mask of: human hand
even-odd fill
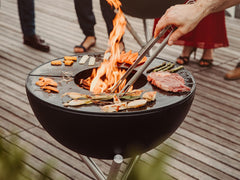
[[[168,41],[168,44],[171,45],[182,36],[193,30],[205,15],[204,10],[200,8],[197,5],[193,4],[184,4],[182,5],[177,5],[170,7],[160,19],[157,24],[155,30],[154,35],[155,37],[160,33],[162,29],[169,25],[173,25],[177,27],[178,27],[171,35]]]

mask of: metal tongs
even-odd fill
[[[162,42],[160,45],[153,53],[148,59],[140,68],[128,82],[124,87],[119,93],[120,95],[124,95],[128,90],[136,81],[143,72],[151,63],[162,50],[166,45],[168,41],[169,37],[176,28],[172,28],[172,26],[167,26],[160,32],[156,38],[152,37],[142,49],[140,49],[138,58],[136,60],[131,66],[120,79],[112,88],[112,91],[110,92],[114,93],[117,89],[130,74],[142,59],[149,51],[158,41],[170,28],[171,30],[171,31],[168,35]]]
[[[166,45],[170,36],[177,28],[170,25],[166,27],[158,34],[159,35],[155,38],[151,38],[143,48],[139,51],[139,55],[137,59],[120,79],[112,88],[111,92],[114,93],[117,89],[122,83],[130,74],[133,70],[138,64],[142,59],[148,52],[158,41],[167,31],[171,29],[170,33],[168,35],[162,42],[159,47],[158,47],[148,59],[134,75],[123,88],[119,93],[119,95],[123,96],[128,90],[136,81],[143,72],[151,63],[156,57],[163,49]],[[195,2],[195,0],[189,0],[184,4],[191,4]]]

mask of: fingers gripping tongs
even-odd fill
[[[138,64],[142,59],[149,51],[168,30],[171,29],[171,31],[168,35],[162,42],[160,45],[147,60],[134,75],[127,83],[120,92],[119,94],[124,95],[128,90],[136,81],[143,72],[151,63],[162,50],[166,45],[171,34],[176,28],[172,28],[172,26],[167,26],[162,30],[156,38],[151,38],[143,48],[139,51],[139,55],[137,59],[136,60],[125,73],[116,84],[112,87],[112,91],[110,92],[114,93],[117,89],[123,82],[131,73],[133,70]]]

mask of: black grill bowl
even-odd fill
[[[186,0],[120,0],[122,4],[122,8],[123,12],[134,17],[143,18],[157,18],[162,16],[169,7],[178,4],[182,4],[186,2]]]
[[[62,105],[60,96],[65,92],[73,91],[88,92],[78,87],[74,82],[62,84],[59,94],[49,94],[41,90],[34,84],[38,77],[44,74],[48,71],[58,73],[52,70],[50,63],[46,63],[30,73],[26,83],[26,90],[29,101],[35,115],[45,130],[54,138],[63,145],[76,152],[88,156],[103,159],[112,159],[115,154],[120,154],[125,158],[130,157],[136,154],[140,154],[148,151],[160,144],[170,136],[180,126],[187,114],[194,98],[195,90],[195,83],[189,71],[183,70],[183,74],[187,74],[185,78],[191,87],[191,92],[181,95],[176,95],[159,91],[148,83],[142,88],[147,89],[152,89],[157,90],[157,99],[154,105],[148,108],[130,111],[110,113],[102,112],[99,107],[90,106],[83,108],[69,108]],[[59,78],[54,73],[53,78]],[[76,74],[80,71],[78,67]],[[42,72],[43,74],[35,75]],[[73,65],[72,69],[76,68]],[[47,66],[50,69],[46,70]]]

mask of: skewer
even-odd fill
[[[168,26],[162,30],[156,38],[154,38],[154,37],[150,39],[146,45],[139,51],[139,55],[137,59],[136,60],[120,79],[112,88],[112,93],[116,91],[116,90],[121,84],[128,76],[138,64],[142,59],[148,52],[158,41],[167,31],[168,30],[172,27],[170,26]],[[144,64],[145,64],[148,62],[146,61]],[[150,58],[151,60],[151,57]]]

